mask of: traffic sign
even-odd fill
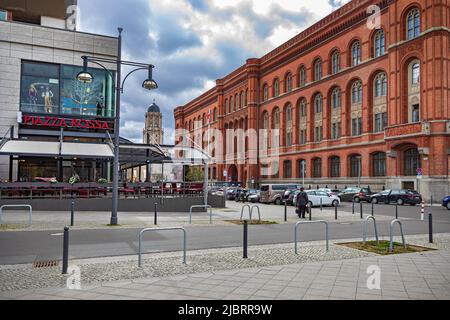
[[[226,178],[228,175],[228,173],[225,169],[223,172],[223,176]]]

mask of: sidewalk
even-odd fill
[[[250,259],[232,268],[225,267],[228,261],[222,257],[212,254],[219,266],[208,271],[194,272],[169,276],[147,277],[112,282],[106,281],[84,285],[82,276],[82,290],[71,290],[61,287],[0,292],[0,299],[74,299],[89,300],[148,299],[192,300],[199,299],[251,300],[294,299],[317,299],[321,300],[332,299],[371,300],[412,299],[416,300],[431,299],[450,299],[450,234],[436,236],[438,243],[428,247],[441,249],[437,251],[389,256],[379,256],[371,254],[348,255],[344,258],[337,255],[336,244],[331,247],[332,256],[323,252],[323,242],[302,244],[299,258],[305,261],[301,263],[286,263],[282,266],[273,265],[263,266],[254,252],[250,254]],[[368,266],[377,265],[381,271],[381,290],[371,290],[367,288]],[[279,246],[275,246],[260,249],[281,262],[274,252],[281,251],[282,255],[286,255]],[[408,244],[426,245],[426,236],[414,236],[407,239]],[[110,258],[109,270],[121,262],[116,259]],[[127,267],[129,277],[140,269]],[[144,264],[150,269],[154,268],[148,260],[144,260]],[[194,264],[194,257],[188,257],[188,264]],[[175,257],[179,265],[180,255],[176,253]],[[200,260],[209,260],[206,255],[202,255]],[[173,269],[173,265],[164,265],[164,268]]]
[[[33,221],[32,226],[27,226],[28,213],[24,211],[5,211],[3,215],[3,220],[6,226],[0,226],[0,231],[30,231],[63,230],[64,226],[70,225],[70,212],[56,212],[38,211],[33,213]],[[109,229],[112,227],[107,225],[110,220],[110,212],[75,212],[74,217],[75,226],[70,229],[76,230],[85,229]],[[118,212],[120,226],[114,226],[113,229],[124,228],[139,228],[154,227],[154,212],[150,211],[148,212]],[[240,220],[242,204],[230,202],[227,208],[217,209],[213,209],[213,226],[233,225],[230,221]],[[158,227],[189,226],[189,213],[171,213],[163,212],[158,214]],[[284,224],[284,206],[268,206],[260,205],[261,220]],[[320,208],[314,208],[312,214],[313,220],[325,220],[329,222],[336,222],[334,208],[324,207],[322,211]],[[339,209],[338,214],[338,223],[347,223],[361,221],[359,211],[354,214]],[[192,215],[192,226],[210,226],[209,212],[204,213],[194,212]],[[294,207],[288,206],[287,211],[288,223],[295,223],[299,221]],[[377,221],[391,221],[393,217],[377,214]],[[244,214],[244,219],[249,219],[249,213],[246,208]],[[259,219],[255,210],[252,219]],[[367,212],[363,215],[366,217],[369,212]]]

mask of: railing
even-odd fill
[[[295,226],[294,234],[295,248],[295,254],[298,254],[298,243],[297,238],[298,240],[297,234],[297,230],[300,225],[307,224],[325,224],[326,228],[326,250],[328,253],[329,249],[329,229],[328,222],[324,221],[299,221]]]
[[[212,224],[212,206],[208,205],[195,205],[190,207],[190,211],[189,216],[190,214],[189,223],[192,224],[192,215],[193,209],[198,208],[209,209],[210,215],[210,224]]]
[[[260,209],[258,205],[253,205],[255,206],[250,207],[250,205],[244,205],[241,210],[241,215],[240,220],[241,222],[244,221],[244,216],[245,208],[248,208],[250,223],[252,223],[253,219],[253,210],[257,210],[259,222],[261,223],[261,216]]]
[[[375,217],[371,216],[368,216],[363,223],[363,243],[365,246],[368,236],[368,228],[369,220],[373,220],[374,224],[375,235],[376,239],[377,245],[379,245],[379,238],[377,229],[377,225]]]
[[[112,184],[108,183],[104,184],[96,183],[77,183],[73,185],[66,183],[32,182],[18,182],[16,183],[0,183],[0,199],[34,199],[51,198],[55,199],[80,198],[110,198],[112,195]],[[134,198],[165,197],[169,198],[178,197],[202,197],[204,192],[202,183],[184,183],[168,182],[166,183],[127,183],[119,186],[119,195],[123,198]]]
[[[142,238],[143,234],[147,232],[160,231],[164,231],[179,230],[183,231],[183,264],[186,264],[186,252],[187,234],[185,229],[181,227],[174,227],[172,228],[148,228],[141,230],[139,234],[138,263],[139,268],[141,268],[142,261],[141,257],[142,253],[141,248],[142,250]]]
[[[399,224],[403,245],[405,249],[407,248],[405,239],[403,231],[402,223],[399,219],[395,219],[391,222],[390,227],[390,252],[392,253],[394,248],[393,233],[393,229],[395,225],[395,224]]]
[[[29,210],[29,224],[31,227],[32,223],[32,206],[30,205],[26,205],[27,204],[23,205],[4,205],[0,207],[0,225],[4,223],[2,221],[3,209],[8,208],[28,208]]]

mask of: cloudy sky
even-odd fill
[[[176,106],[185,104],[200,94],[214,86],[215,80],[224,76],[244,64],[246,59],[252,57],[259,57],[278,46],[348,1],[349,0],[126,0],[78,0],[80,15],[78,30],[115,36],[119,25],[124,28],[124,57],[129,60],[155,64],[154,77],[160,86],[157,91],[148,92],[141,88],[142,82],[146,76],[145,72],[135,74],[127,83],[122,102],[122,115],[121,136],[136,142],[141,142],[145,111],[154,99],[162,109],[165,129],[165,143],[173,142],[174,121],[173,110]]]

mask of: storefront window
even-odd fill
[[[104,70],[90,68],[89,71],[94,75],[94,81],[89,84],[84,84],[76,80],[76,76],[82,69],[81,67],[71,66],[63,66],[43,63],[25,62],[22,65],[21,99],[21,111],[32,113],[39,113],[61,115],[69,115],[112,118],[115,116],[115,107],[114,82],[109,73]]]
[[[81,67],[63,66],[61,74],[62,75],[61,90],[61,113],[69,115],[78,115],[100,117],[114,117],[114,97],[113,82],[109,74],[105,70],[91,69],[90,71],[94,77],[94,81],[89,84],[82,83],[76,80],[76,75],[83,70]]]
[[[59,77],[59,66],[55,65],[38,63],[23,63],[22,68],[21,101],[21,110],[24,112],[36,113],[59,114],[59,88],[60,84]]]

